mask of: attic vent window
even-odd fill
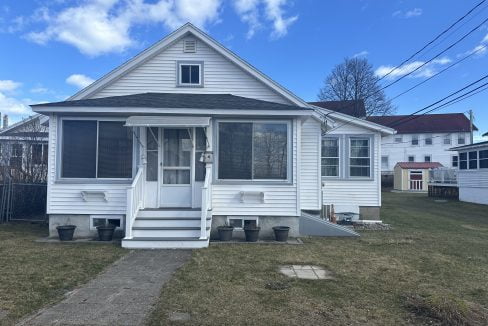
[[[184,40],[183,45],[183,52],[188,53],[196,53],[196,40]]]

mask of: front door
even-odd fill
[[[164,128],[160,131],[162,148],[160,160],[161,169],[160,170],[160,184],[159,201],[160,207],[192,207],[192,162],[193,144],[191,134],[193,130],[186,128]]]

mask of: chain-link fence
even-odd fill
[[[46,205],[47,185],[44,183],[14,183],[6,179],[0,186],[0,223],[4,223],[12,221],[19,221],[23,220],[32,221],[44,221],[46,218]]]

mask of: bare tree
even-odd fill
[[[386,115],[394,113],[395,108],[387,98],[384,92],[378,82],[378,78],[375,74],[372,66],[365,58],[345,58],[344,62],[335,66],[331,73],[327,77],[324,82],[324,86],[320,90],[318,96],[319,100],[323,101],[346,100],[364,100],[367,116],[374,115]]]

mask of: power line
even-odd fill
[[[488,21],[488,17],[484,21],[472,29],[455,42],[433,57],[414,69],[406,74],[403,75],[394,81],[381,88],[380,89],[379,91],[383,90],[395,84],[401,80],[417,71],[431,62],[441,55],[443,54],[458,44],[471,34],[482,26]]]
[[[460,63],[472,56],[486,49],[487,45],[483,45],[483,46],[472,52],[461,59],[453,63],[435,74],[421,82],[413,86],[405,91],[398,94],[389,100],[392,101],[401,96],[407,93],[421,85],[434,78],[447,70]]]
[[[465,14],[457,20],[446,29],[439,34],[432,40],[429,42],[419,50],[412,55],[397,66],[395,67],[386,74],[379,79],[379,81],[383,79],[399,68],[407,62],[409,61],[429,46],[436,41],[461,21],[471,14],[471,13],[484,3],[487,0],[482,0],[484,1],[479,2],[476,6],[471,9]]]

